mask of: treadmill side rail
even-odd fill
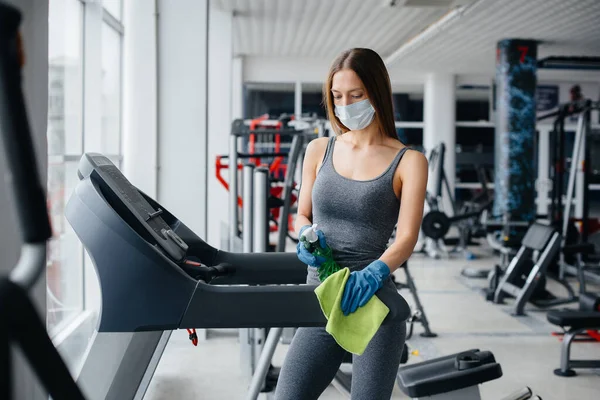
[[[322,312],[314,291],[315,286],[309,285],[279,286],[218,286],[210,285],[199,282],[193,297],[181,323],[180,328],[243,328],[317,326],[325,326],[327,321]]]

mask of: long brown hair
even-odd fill
[[[391,84],[388,72],[382,59],[375,51],[367,48],[354,48],[345,51],[336,58],[332,64],[326,81],[323,87],[323,96],[328,117],[334,131],[339,134],[349,131],[335,115],[335,108],[333,96],[331,91],[333,76],[342,69],[352,69],[361,80],[365,88],[370,102],[375,110],[375,120],[384,135],[399,140],[396,131],[394,117]]]

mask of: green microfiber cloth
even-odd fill
[[[365,306],[359,308],[354,312],[345,317],[341,308],[341,303],[346,283],[350,275],[350,270],[346,267],[331,275],[314,290],[316,294],[323,312],[328,321],[326,327],[326,331],[333,336],[337,343],[348,352],[358,355],[362,354],[389,312],[389,308],[376,296],[372,297]]]

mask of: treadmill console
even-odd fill
[[[189,247],[171,228],[161,216],[163,210],[154,208],[127,179],[115,165],[106,157],[97,153],[85,153],[79,162],[78,172],[80,179],[90,178],[98,184],[104,196],[114,209],[134,230],[148,241],[158,246],[163,250],[175,261],[182,261]]]

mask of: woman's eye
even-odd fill
[[[362,95],[354,95],[352,96],[354,99],[358,99],[362,97]]]
[[[335,101],[336,100],[340,100],[341,98],[341,96],[334,96]]]

